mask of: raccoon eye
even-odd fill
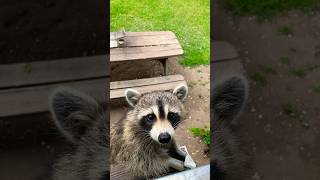
[[[170,112],[168,114],[168,119],[171,120],[175,118],[175,114],[176,113]]]
[[[171,112],[169,112],[167,116],[168,120],[174,125],[175,125],[180,121],[180,117],[177,113]]]
[[[155,115],[153,114],[148,114],[146,117],[147,121],[151,123],[155,120]]]

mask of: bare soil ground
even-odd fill
[[[176,137],[179,145],[186,145],[188,150],[192,157],[196,162],[198,166],[204,165],[209,163],[209,158],[206,152],[208,148],[201,139],[193,136],[189,129],[193,127],[199,127],[201,128],[210,127],[210,123],[209,119],[210,115],[209,107],[210,93],[210,66],[199,66],[195,68],[186,68],[179,64],[177,59],[171,59],[168,64],[169,70],[169,74],[180,74],[184,76],[189,86],[189,94],[185,105],[186,111],[186,115],[184,120],[176,130]],[[162,65],[157,61],[140,61],[118,64],[111,66],[111,81],[130,79],[153,77],[160,76],[163,71]],[[127,108],[127,106],[124,100],[112,102],[111,117],[111,122],[115,122],[125,115]]]
[[[26,62],[75,57],[88,56],[98,54],[105,54],[105,41],[107,38],[105,30],[105,8],[100,1],[79,1],[76,3],[71,0],[33,0],[26,2],[21,2],[17,0],[2,0],[0,10],[0,64],[20,62]]]
[[[267,22],[258,23],[254,17],[233,17],[223,11],[221,7],[216,6],[213,10],[215,15],[216,24],[214,28],[215,40],[221,40],[228,41],[236,47],[250,81],[250,91],[248,105],[240,120],[240,127],[239,131],[243,145],[252,158],[253,173],[251,179],[280,180],[299,180],[303,179],[314,180],[320,179],[320,121],[319,116],[320,102],[320,95],[316,88],[320,82],[320,71],[318,67],[320,63],[320,14],[315,12],[308,15],[293,11],[286,15]],[[278,29],[284,26],[292,28],[293,32],[287,35],[279,33]],[[264,80],[257,78],[257,73],[263,74]],[[264,85],[260,85],[262,80]]]

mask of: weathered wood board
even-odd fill
[[[4,65],[0,65],[0,89],[16,87],[27,86],[41,84],[55,83],[62,82],[85,79],[89,79],[109,76],[107,65],[107,55],[101,55],[99,56],[83,57],[64,59],[48,61],[25,63],[10,64]]]
[[[172,75],[168,76],[164,76],[152,78],[139,79],[135,80],[121,81],[111,82],[110,85],[110,97],[111,99],[124,97],[124,93],[127,88],[133,88],[137,90],[142,93],[150,92],[158,90],[170,90],[174,89],[177,85],[182,84],[186,84],[186,83],[183,76],[181,75]]]
[[[61,86],[65,86],[77,89],[77,90],[85,92],[102,101],[102,102],[106,102],[107,89],[107,85],[108,81],[107,78],[100,78],[102,79],[80,81],[76,82],[71,82],[55,84],[28,87],[20,88],[15,88],[4,90],[0,90],[0,106],[1,104],[0,113],[0,117],[3,116],[21,115],[26,114],[36,113],[48,111],[48,97],[51,91],[56,87]]]
[[[44,112],[48,110],[48,95],[56,86],[65,86],[72,87],[81,91],[87,92],[100,100],[105,102],[108,94],[109,78],[109,73],[107,65],[107,55],[102,55],[100,56],[82,57],[56,60],[41,62],[33,62],[29,64],[23,63],[0,65],[0,117],[19,115],[34,113]]]
[[[213,56],[212,54],[213,59],[210,61],[214,62],[218,62],[232,60],[238,58],[238,54],[235,48],[230,44],[226,42],[220,41],[215,41],[211,44],[213,44],[212,48]]]
[[[126,32],[125,34],[126,48],[110,48],[110,61],[112,62],[123,61],[134,60],[157,59],[161,59],[178,56],[182,56],[183,52],[182,48],[174,33],[167,31],[162,31],[158,32]]]

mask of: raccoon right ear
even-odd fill
[[[233,75],[228,77],[220,83],[213,89],[212,104],[213,115],[217,115],[219,120],[220,119],[224,120],[229,123],[234,125],[237,124],[237,119],[239,115],[244,107],[247,99],[248,93],[248,85],[247,81],[245,77],[241,75]]]
[[[65,87],[58,87],[52,91],[49,97],[49,109],[53,118],[55,124],[62,134],[71,142],[76,143],[78,140],[93,123],[94,121],[92,114],[96,113],[99,106],[98,102],[93,98],[83,93],[71,88]]]
[[[173,94],[177,96],[179,100],[184,101],[187,96],[188,92],[188,89],[186,85],[184,84],[180,84],[182,85],[178,85],[173,91]]]
[[[129,104],[133,107],[136,105],[141,96],[141,95],[137,90],[133,89],[126,89],[125,94],[126,99]]]

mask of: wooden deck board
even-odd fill
[[[230,44],[226,42],[219,41],[215,41],[214,43],[213,41],[213,57],[212,62],[218,62],[235,59],[238,58],[238,54],[235,48]]]
[[[174,89],[177,85],[182,84],[186,84],[185,80],[184,80],[183,76],[179,75],[173,75],[171,76],[167,76],[152,78],[141,79],[124,81],[112,82],[110,84],[110,98],[112,99],[124,97],[124,93],[127,88],[133,88],[137,90],[141,93],[151,92],[154,91],[163,90],[165,91]]]
[[[107,55],[102,55],[100,56],[82,57],[65,59],[48,61],[25,63],[21,63],[4,65],[0,65],[0,89],[16,87],[32,85],[52,83],[69,81],[85,79],[90,79],[100,77],[107,77],[109,74],[107,66]]]
[[[154,47],[146,47],[142,48],[140,47],[136,47],[137,51],[136,53],[126,53],[126,51],[124,48],[123,53],[119,54],[110,54],[111,58],[111,62],[125,61],[132,60],[139,60],[156,59],[160,59],[172,57],[179,56],[183,54],[183,50],[181,49],[172,49],[164,47],[159,47],[155,48],[158,50],[154,50],[153,51]],[[150,51],[147,49],[151,49]]]
[[[184,81],[184,77],[183,76],[178,74],[178,75],[163,76],[159,77],[149,78],[135,80],[121,81],[111,82],[110,84],[110,88],[111,90],[127,88],[133,87],[144,86],[148,85],[161,84],[169,82]]]
[[[182,56],[183,52],[182,48],[175,34],[169,31],[162,31],[158,32],[126,32],[125,36],[126,46],[125,48],[110,48],[110,61],[113,62],[124,61],[135,60],[158,59],[163,59],[171,57]]]
[[[126,36],[148,36],[163,35],[174,35],[174,33],[170,31],[147,31],[143,32],[126,32]]]
[[[63,83],[48,85],[37,86],[21,88],[16,88],[4,90],[0,90],[0,106],[1,104],[0,113],[0,117],[15,115],[20,115],[33,113],[44,112],[48,110],[48,98],[49,94],[55,87],[60,86],[65,86],[77,89],[77,90],[85,92],[91,95],[96,98],[102,102],[106,102],[107,92],[107,83],[109,82],[107,78],[101,78],[103,79],[88,80],[77,82],[73,82]]]

